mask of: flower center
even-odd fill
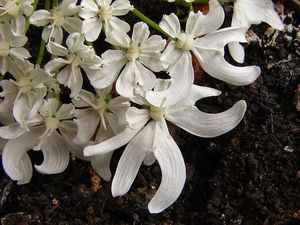
[[[112,13],[109,5],[106,5],[104,4],[100,7],[99,12],[99,18],[103,21],[111,19],[112,15]]]
[[[9,42],[5,40],[0,40],[0,57],[6,57],[9,55],[9,51],[10,45],[9,47]]]
[[[52,16],[53,24],[52,26],[59,26],[59,27],[64,25],[64,17],[63,12],[62,12],[59,10],[55,10],[52,12]]]
[[[59,119],[52,117],[46,117],[44,121],[46,127],[47,133],[50,136],[54,130],[55,131],[59,126],[59,121],[60,123]]]
[[[1,16],[5,14],[8,14],[12,16],[17,16],[19,14],[19,10],[20,10],[18,5],[17,4],[18,1],[10,1],[2,8],[6,10],[1,14]]]
[[[74,53],[69,55],[69,60],[71,64],[72,69],[76,68],[77,67],[81,64],[81,59],[79,55],[78,57],[78,55]]]
[[[150,116],[153,120],[158,121],[162,119],[164,117],[165,113],[165,109],[160,107],[150,106]]]
[[[140,53],[140,49],[138,45],[138,43],[132,42],[129,45],[128,50],[127,48],[126,56],[129,61],[133,61],[137,59],[139,57]]]
[[[192,50],[194,46],[194,41],[193,36],[189,35],[185,33],[181,33],[177,36],[176,40],[177,38],[176,45],[177,47],[186,51]]]

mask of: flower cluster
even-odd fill
[[[208,12],[190,10],[184,26],[175,13],[163,16],[159,24],[154,25],[127,0],[71,0],[53,1],[52,8],[49,0],[45,0],[45,7],[36,11],[37,1],[31,0],[0,0],[0,68],[1,76],[0,128],[2,163],[5,171],[10,178],[21,184],[29,183],[33,168],[27,151],[42,151],[44,160],[41,165],[35,165],[36,170],[45,174],[55,174],[64,171],[68,165],[70,152],[81,159],[89,161],[100,176],[107,181],[111,180],[110,161],[114,150],[122,146],[127,145],[120,159],[112,181],[112,196],[124,195],[129,190],[142,164],[151,165],[157,160],[162,172],[161,184],[148,206],[150,213],[158,213],[170,206],[179,196],[183,188],[186,177],[185,164],[180,150],[168,131],[169,122],[199,137],[216,137],[233,129],[242,119],[246,110],[246,103],[242,99],[222,113],[206,113],[199,110],[195,105],[197,101],[203,98],[220,95],[221,91],[208,87],[194,85],[193,55],[206,73],[215,78],[233,85],[241,86],[251,84],[260,74],[260,68],[256,66],[235,66],[226,61],[224,47],[228,45],[230,53],[236,62],[243,62],[245,53],[241,43],[246,42],[246,32],[252,24],[265,22],[277,29],[283,29],[283,24],[274,9],[271,0],[235,0],[231,27],[219,28],[223,25],[225,14],[219,0],[185,1],[191,6],[205,2],[208,4]],[[29,61],[31,55],[25,47],[28,39],[26,35],[29,25],[42,27],[40,52],[36,65]],[[111,48],[97,55],[92,42],[101,41],[101,31]],[[130,12],[143,20],[131,26],[120,18]],[[42,63],[42,54],[46,50],[51,57],[49,61]],[[168,75],[169,79],[161,79],[156,76],[159,71]],[[155,35],[150,29],[149,25],[156,29]]]

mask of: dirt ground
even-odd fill
[[[180,198],[170,207],[159,215],[150,215],[147,209],[147,204],[157,189],[161,176],[158,164],[150,167],[142,167],[130,191],[122,197],[113,198],[110,191],[111,183],[103,182],[94,172],[89,163],[72,158],[68,168],[63,174],[48,176],[35,173],[31,182],[26,185],[18,186],[6,176],[1,166],[0,175],[0,217],[3,225],[51,224],[55,225],[136,224],[163,224],[240,225],[293,225],[300,224],[300,68],[300,57],[299,5],[292,4],[293,0],[279,1],[274,1],[276,8],[283,17],[287,28],[282,32],[273,31],[265,24],[254,26],[249,33],[250,43],[244,45],[246,49],[246,65],[259,65],[263,72],[256,82],[246,87],[235,87],[216,80],[205,74],[195,65],[198,84],[217,88],[223,92],[220,97],[201,100],[197,106],[202,110],[208,112],[219,112],[229,108],[238,100],[243,99],[247,102],[248,108],[245,117],[235,130],[217,138],[205,139],[196,137],[184,131],[171,127],[173,135],[182,151],[187,166],[187,180]],[[131,3],[158,22],[163,14],[176,10],[184,15],[184,11],[158,0],[144,1],[135,0]],[[39,153],[30,152],[31,157],[34,163],[42,162]],[[111,168],[115,171],[117,160],[122,152],[121,148],[114,156]],[[233,8],[226,6],[226,12],[229,16]]]

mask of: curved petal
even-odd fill
[[[228,43],[228,47],[230,54],[235,61],[239,63],[243,63],[245,58],[245,52],[243,46],[237,42],[230,42],[232,43]]]
[[[41,146],[44,158],[44,159],[41,165],[35,165],[35,168],[40,172],[46,174],[54,174],[63,172],[67,167],[69,162],[69,148],[67,144],[63,138],[55,131],[51,134],[52,135],[46,137]]]
[[[157,141],[157,147],[154,152],[154,154],[158,162],[161,169],[162,175],[160,186],[148,205],[149,213],[158,213],[162,211],[168,207],[176,201],[183,189],[186,178],[186,170],[184,161],[181,152],[179,148],[173,139],[170,135],[166,124],[163,119],[159,124],[156,135],[159,137]]]
[[[119,94],[125,97],[133,97],[133,91],[137,83],[136,79],[135,70],[135,64],[132,62],[128,62],[123,70],[120,75],[116,82],[116,89]]]
[[[105,24],[104,22],[105,28],[105,34],[106,36],[109,35],[110,32],[115,29],[119,30],[125,33],[129,32],[130,28],[130,25],[126,22],[118,18],[119,17],[112,16],[109,20],[105,20]]]
[[[131,40],[129,36],[122,30],[118,30],[112,29],[106,36],[106,37],[105,41],[108,42],[113,45],[119,46],[124,48],[128,48],[129,45]]]
[[[165,118],[176,125],[180,127],[188,132],[197,136],[204,137],[215,137],[223,134],[233,129],[242,119],[245,113],[247,105],[245,101],[241,100],[229,109],[223,112],[219,113],[206,113],[199,110],[194,106],[185,109],[179,108],[171,112],[166,113]]]
[[[186,51],[182,56],[176,64],[174,65],[169,73],[172,79],[172,81],[168,88],[163,91],[148,91],[145,97],[149,103],[153,105],[158,107],[162,107],[175,104],[185,97],[189,92],[194,80],[194,71],[192,65],[192,61],[190,53]],[[180,90],[180,93],[177,91]]]
[[[46,72],[50,74],[50,75],[54,75],[55,72],[63,67],[69,63],[67,60],[60,58],[54,58],[54,59],[47,63],[44,67]]]
[[[117,16],[122,16],[128,13],[132,8],[131,4],[130,6],[130,1],[128,0],[115,0],[117,1],[113,1],[113,2],[110,7],[111,7],[112,13],[112,15]]]
[[[50,12],[49,12],[45,10],[38,10],[34,12],[30,17],[30,23],[34,25],[40,27],[38,26],[43,26],[47,25],[50,21]]]
[[[204,58],[200,63],[203,68],[205,72],[214,77],[221,80],[233,85],[240,86],[247,85],[251,83],[257,79],[261,72],[260,68],[257,66],[249,66],[239,67],[229,64],[224,58],[223,54],[217,51],[209,50],[200,50],[200,55]]]
[[[162,54],[160,58],[161,62],[162,62],[162,66],[166,69],[169,67],[170,67],[179,60],[179,59],[183,54],[184,52],[176,47],[176,43],[175,41],[171,41],[167,46],[163,53]]]
[[[198,13],[190,12],[186,25],[186,33],[191,34],[195,37],[210,33],[217,30],[219,28],[220,28],[223,23],[225,16],[224,10],[223,9],[218,0],[210,0],[209,3],[209,10],[208,14],[204,15],[201,11],[196,12]]]
[[[67,56],[69,52],[68,49],[61,45],[51,41],[50,40],[46,46],[48,52],[54,55],[59,56]],[[54,61],[56,59],[55,57]]]
[[[76,17],[67,17],[64,19],[64,23],[63,28],[70,34],[77,32],[80,32],[81,30],[82,24],[82,20],[81,22],[80,18]]]
[[[22,47],[17,47],[19,48],[11,48],[9,51],[10,55],[15,57],[19,59],[27,59],[31,57],[31,56],[28,50]]]
[[[153,150],[153,142],[155,135],[154,128],[155,130],[156,122],[152,120],[149,124],[129,142],[122,155],[119,161],[116,172],[113,179],[112,184],[112,195],[115,197],[127,193],[131,186],[134,180],[141,165],[147,154]]]
[[[24,184],[29,182],[31,178],[32,174],[32,165],[30,159],[27,154],[27,151],[33,148],[37,144],[39,135],[43,132],[41,128],[33,128],[30,133],[26,133],[18,138],[13,140],[9,140],[6,145],[3,151],[2,156],[2,161],[3,167],[7,175],[13,180],[17,180],[19,184]]]
[[[178,17],[173,13],[169,14],[171,15],[163,15],[163,17],[160,23],[159,24],[160,28],[163,30],[173,38],[177,38],[176,37],[181,31],[180,23]]]

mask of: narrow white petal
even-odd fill
[[[50,136],[46,137],[46,140],[43,140],[42,148],[44,159],[41,165],[35,165],[35,167],[39,172],[47,174],[55,174],[63,172],[67,167],[69,162],[69,149],[67,144],[61,135],[59,135],[55,130]]]
[[[134,180],[141,165],[147,154],[153,150],[153,142],[155,133],[154,130],[156,125],[156,121],[151,121],[148,125],[129,142],[122,155],[119,161],[116,172],[113,179],[112,186],[112,195],[115,197],[127,193],[131,186]]]
[[[159,164],[161,169],[162,175],[160,186],[148,205],[149,213],[158,213],[162,211],[168,207],[176,201],[183,189],[186,178],[186,170],[184,161],[181,152],[179,148],[173,139],[170,135],[167,127],[163,119],[159,124],[156,135],[157,139],[157,148],[155,149],[154,154]]]
[[[133,91],[136,86],[137,82],[135,71],[135,66],[134,62],[128,62],[125,67],[122,71],[118,78],[116,82],[116,89],[118,93],[119,94],[125,97],[127,97],[129,98],[134,96]]]
[[[219,113],[206,113],[199,110],[195,106],[191,106],[185,110],[181,109],[175,110],[166,114],[166,119],[185,130],[194,135],[202,137],[215,137],[223,134],[233,129],[242,119],[245,113],[247,107],[245,101],[241,100],[229,109],[223,112]]]
[[[230,84],[240,86],[247,85],[251,83],[257,79],[261,72],[260,68],[257,66],[248,66],[240,67],[229,64],[224,58],[223,54],[217,51],[209,50],[201,50],[200,54],[204,60],[200,61],[200,63],[204,70],[206,72],[210,75],[216,78],[226,82]]]
[[[173,13],[169,14],[171,15],[164,15],[161,22],[160,21],[159,25],[161,28],[162,29],[173,38],[175,38],[181,31],[180,23],[178,17]]]
[[[204,15],[203,14],[202,12],[198,11],[198,13],[190,12],[186,25],[186,33],[191,34],[195,37],[198,36],[210,33],[217,30],[223,23],[225,16],[224,10],[223,9],[218,0],[210,0],[209,3],[209,10],[208,14]]]

